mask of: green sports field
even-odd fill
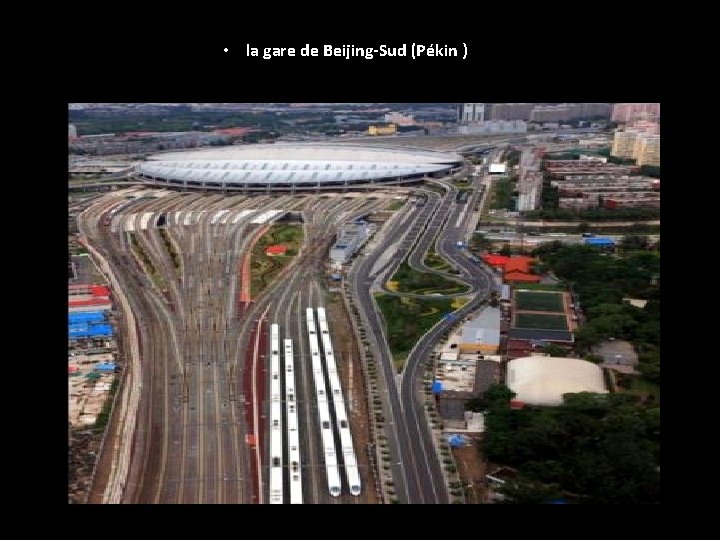
[[[554,315],[519,313],[516,315],[515,326],[517,328],[546,329],[549,330],[562,330],[567,331],[568,329],[566,318],[564,315]]]
[[[563,302],[561,293],[549,292],[519,292],[516,293],[516,309],[520,311],[535,311],[564,312]]]

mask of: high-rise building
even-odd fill
[[[75,138],[77,137],[77,133],[76,126],[72,124],[68,124],[68,138]]]
[[[401,113],[395,112],[391,112],[384,115],[384,121],[387,123],[391,123],[395,124],[399,126],[410,126],[414,125],[414,119],[413,115],[405,115]]]
[[[655,120],[660,117],[660,103],[617,103],[613,105],[612,120],[619,123],[629,123],[635,120]]]
[[[628,130],[615,132],[611,155],[620,158],[635,159],[637,165],[643,165],[660,166],[660,135],[652,132],[649,133],[638,130]]]
[[[527,121],[530,117],[531,110],[538,104],[532,103],[492,103],[490,104],[486,104],[486,117],[491,120],[523,120]]]
[[[581,103],[577,104],[575,114],[583,118],[595,118],[599,117],[606,118],[610,118],[612,111],[612,106],[608,103]]]
[[[615,157],[630,159],[634,157],[634,153],[635,143],[640,132],[630,130],[628,131],[621,131],[615,132],[611,151],[611,155]]]
[[[603,117],[606,118],[610,117],[612,107],[607,103],[572,103],[568,104],[564,104],[537,106],[532,109],[529,119],[530,121],[539,123],[546,122],[557,122],[570,121],[578,119]]]
[[[644,134],[640,134],[635,142],[634,157],[637,165],[645,165],[659,167],[660,165],[660,135]]]
[[[464,103],[458,105],[458,123],[469,124],[477,124],[483,122],[485,118],[485,103]]]
[[[465,134],[498,133],[523,133],[527,132],[527,122],[520,120],[491,120],[473,124],[458,125],[458,133]]]
[[[658,123],[645,120],[636,120],[627,124],[627,129],[643,133],[652,134],[659,134],[660,130],[660,127]]]

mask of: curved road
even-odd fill
[[[464,241],[468,222],[472,215],[467,209],[473,208],[480,194],[478,189],[465,205],[453,204],[458,189],[446,183],[432,182],[443,187],[446,193],[439,206],[437,193],[429,191],[427,203],[420,209],[413,207],[406,218],[395,220],[383,234],[383,239],[370,254],[354,264],[348,275],[353,300],[357,301],[362,322],[373,350],[377,351],[387,400],[383,405],[388,424],[386,430],[391,450],[391,467],[399,500],[408,503],[448,503],[448,495],[441,467],[425,417],[422,390],[422,361],[429,356],[441,335],[454,324],[454,320],[466,316],[482,304],[489,294],[492,281],[487,269],[470,261],[457,245],[457,241]],[[398,386],[382,319],[374,302],[371,290],[374,283],[398,266],[406,257],[413,268],[434,273],[468,283],[474,294],[472,300],[453,313],[453,320],[443,319],[421,338],[409,355]],[[424,264],[426,253],[434,241],[437,252],[462,272],[457,276],[426,268]],[[376,267],[381,256],[399,241],[400,245],[388,261]]]

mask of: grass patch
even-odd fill
[[[426,189],[428,189],[440,194],[443,195],[446,193],[446,189],[436,184],[430,183],[426,183],[423,187]]]
[[[410,298],[398,298],[390,295],[376,294],[375,298],[384,318],[386,332],[396,368],[401,369],[409,352],[421,337],[439,320],[446,314],[453,311],[451,299],[437,299],[429,300]]]
[[[270,284],[280,271],[291,262],[293,257],[298,254],[303,240],[303,230],[301,226],[294,224],[274,224],[268,230],[258,241],[253,249],[251,257],[251,296],[256,297]],[[268,246],[281,244],[286,246],[287,250],[285,255],[269,257],[265,252]]]
[[[395,273],[392,280],[398,283],[397,290],[401,292],[417,294],[451,294],[467,292],[467,287],[458,283],[434,274],[419,272],[413,269],[404,261]]]
[[[516,292],[515,296],[517,309],[520,310],[557,312],[562,312],[564,307],[561,294],[552,292]]]
[[[493,185],[493,191],[490,208],[492,209],[509,210],[515,210],[515,205],[513,199],[513,183],[509,177],[500,177]]]
[[[552,291],[558,291],[563,292],[566,290],[564,286],[560,285],[547,284],[535,283],[523,283],[522,285],[518,285],[515,289],[515,291],[525,289],[531,290]]]
[[[140,244],[135,233],[133,232],[129,232],[131,247],[137,256],[141,261],[145,272],[151,279],[155,286],[162,292],[166,292],[167,290],[165,279],[162,276],[153,265],[151,260]]]
[[[170,239],[166,229],[160,228],[159,231],[160,236],[167,251],[168,252],[174,267],[177,272],[180,268],[180,260],[178,254],[175,249]]]
[[[631,382],[629,392],[640,395],[644,398],[648,396],[652,395],[656,403],[659,403],[660,393],[660,386],[642,377],[637,376],[633,376],[629,378]]]
[[[521,328],[557,330],[568,330],[566,318],[564,315],[554,315],[517,313],[514,327]]]
[[[119,376],[116,374],[111,384],[108,396],[104,403],[101,411],[96,418],[93,429],[98,430],[103,430],[106,426],[112,411],[114,396],[119,386]]]
[[[424,262],[426,266],[433,269],[441,271],[447,271],[451,269],[451,265],[443,258],[435,252],[431,251],[428,251],[425,258]]]
[[[386,206],[385,210],[390,211],[395,211],[403,207],[406,201],[406,200],[402,199],[404,200],[393,200],[390,204]]]
[[[454,310],[458,309],[464,306],[469,300],[469,298],[465,297],[458,297],[454,298],[451,304],[451,308]]]

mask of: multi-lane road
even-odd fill
[[[454,313],[453,319],[462,318],[478,307],[487,297],[490,291],[491,281],[486,269],[469,260],[457,243],[466,241],[467,231],[473,227],[473,210],[481,194],[480,183],[476,179],[476,188],[471,198],[464,205],[455,203],[457,190],[451,183],[439,182],[430,183],[442,189],[444,196],[430,190],[422,190],[427,198],[423,206],[409,205],[407,214],[382,231],[382,238],[368,255],[358,260],[350,271],[348,281],[352,296],[355,300],[372,349],[381,367],[383,390],[387,397],[384,404],[385,417],[389,419],[386,430],[391,450],[391,468],[399,500],[408,503],[448,503],[447,488],[424,414],[422,379],[423,375],[423,360],[427,358],[443,333],[454,323],[450,318],[442,320],[419,341],[408,357],[401,375],[397,376],[392,361],[392,357],[384,331],[384,325],[373,298],[372,289],[389,277],[406,257],[412,268],[441,275],[468,284],[470,301]],[[426,267],[424,262],[427,252],[432,246],[461,273],[456,275],[438,271]]]

